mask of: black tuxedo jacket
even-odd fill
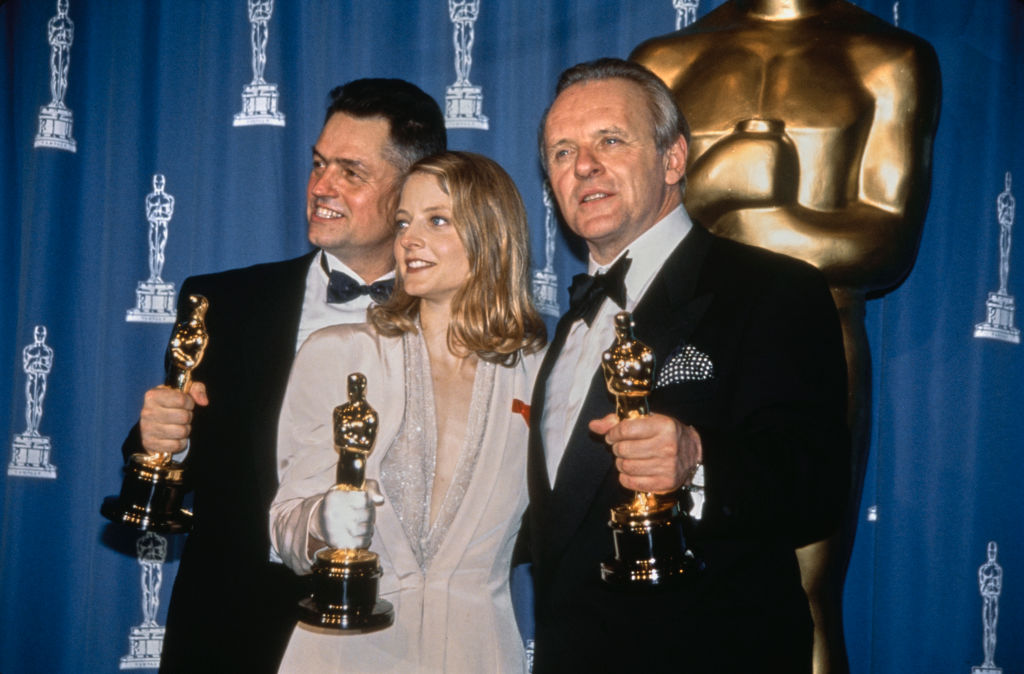
[[[811,621],[793,548],[827,536],[838,524],[847,494],[849,441],[845,420],[846,382],[842,338],[836,311],[826,284],[817,269],[793,259],[716,237],[696,225],[665,263],[633,311],[636,337],[654,350],[658,368],[688,344],[711,359],[714,376],[656,388],[649,398],[651,409],[696,427],[702,441],[707,497],[701,522],[687,522],[688,545],[707,567],[676,586],[645,591],[615,590],[600,581],[599,564],[614,555],[608,521],[611,506],[627,502],[632,494],[620,486],[608,446],[586,429],[587,422],[615,410],[598,368],[551,488],[544,458],[541,422],[549,374],[565,337],[561,323],[540,370],[533,396],[528,472],[530,502],[521,534],[520,550],[528,549],[534,573],[536,628],[535,672],[597,671],[810,671]]]
[[[161,662],[161,672],[275,672],[295,623],[295,601],[309,593],[305,583],[282,565],[269,563],[268,509],[277,489],[276,446],[278,416],[294,354],[308,268],[315,252],[295,259],[189,278],[183,283],[179,299],[179,319],[188,312],[182,298],[198,293],[207,297],[210,303],[206,319],[210,342],[202,361],[193,373],[193,379],[206,383],[210,406],[196,409],[186,463],[193,488],[194,530],[188,535],[172,591]],[[142,451],[137,424],[124,443],[125,454]]]

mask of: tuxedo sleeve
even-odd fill
[[[724,368],[729,400],[720,414],[697,426],[704,446],[707,503],[701,527],[710,535],[747,538],[784,537],[797,547],[826,537],[838,527],[849,493],[849,435],[846,422],[846,368],[840,324],[829,290],[817,271],[805,264],[785,266],[759,286],[755,299],[735,327],[735,359]]]

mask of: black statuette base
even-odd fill
[[[183,478],[184,472],[180,463],[171,461],[164,465],[152,465],[139,455],[135,455],[125,467],[125,475],[119,496],[105,498],[99,512],[113,522],[141,530],[162,533],[182,533],[191,531],[193,516],[190,511],[182,507],[183,500],[188,488]]]
[[[386,628],[394,623],[394,610],[390,602],[378,599],[379,580],[382,574],[378,556],[365,550],[323,550],[317,553],[313,569],[313,596],[299,602],[300,621],[311,626],[342,633],[366,633]]]
[[[609,525],[612,529],[615,552],[614,558],[601,564],[601,576],[603,581],[611,585],[655,586],[679,582],[703,568],[702,563],[688,550],[682,526],[682,517],[675,508],[671,513],[655,513],[647,517],[630,513],[626,505],[614,509]]]

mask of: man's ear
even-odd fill
[[[663,156],[666,174],[665,179],[666,184],[671,185],[678,185],[685,175],[688,152],[688,148],[685,140],[681,135],[676,138],[674,143],[667,149]]]

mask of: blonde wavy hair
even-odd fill
[[[546,328],[531,300],[528,282],[530,251],[527,221],[522,199],[511,177],[492,159],[470,152],[449,151],[417,161],[410,169],[408,176],[418,173],[434,176],[443,192],[451,198],[453,225],[466,251],[470,268],[469,278],[453,297],[448,337],[449,348],[455,353],[461,350],[474,353],[483,360],[504,365],[515,365],[521,352],[530,353],[541,349],[546,341]],[[401,274],[397,276],[394,291],[387,302],[370,310],[368,320],[381,335],[391,336],[415,331],[420,299],[405,293]]]

